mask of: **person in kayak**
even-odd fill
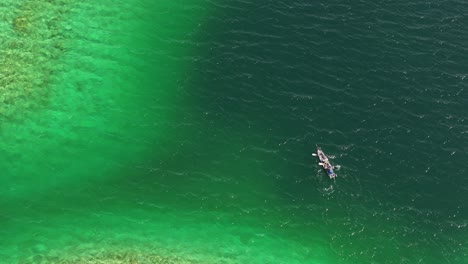
[[[334,174],[333,167],[330,163],[325,163],[323,164],[326,171],[330,174]]]

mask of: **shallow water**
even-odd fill
[[[7,1],[0,5],[1,20],[0,109],[0,186],[1,258],[7,263],[57,263],[90,262],[91,258],[109,263],[156,262],[183,263],[462,263],[468,262],[466,200],[468,188],[466,173],[467,150],[465,45],[468,41],[463,16],[468,7],[464,2],[408,2],[310,3],[301,0],[285,4],[273,2],[235,1],[124,1],[39,1]],[[336,183],[329,180],[311,155],[318,143],[339,167]]]

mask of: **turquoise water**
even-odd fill
[[[464,15],[468,8],[464,2],[343,2],[311,3],[301,0],[287,3],[244,1],[99,1],[42,1],[22,0],[1,3],[0,82],[0,209],[0,259],[5,263],[464,263],[468,262],[467,233],[467,179],[466,68],[467,58],[464,45],[468,42]],[[330,181],[311,155],[318,143],[339,168],[336,182]]]

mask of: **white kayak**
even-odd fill
[[[335,179],[335,177],[337,177],[336,173],[334,172],[334,168],[329,161],[328,157],[325,154],[321,149],[321,148],[317,146],[317,150],[316,157],[317,155],[320,161],[319,165],[321,165],[325,170],[330,178],[331,179]]]

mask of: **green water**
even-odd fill
[[[467,43],[462,13],[468,9],[463,2],[330,3],[229,1],[75,1],[61,0],[43,1],[21,0],[0,3],[0,133],[0,225],[0,258],[2,263],[464,263],[468,262],[467,237],[466,126],[466,55],[462,44]],[[331,163],[340,166],[336,183],[329,180],[311,155],[317,143],[334,158]]]

